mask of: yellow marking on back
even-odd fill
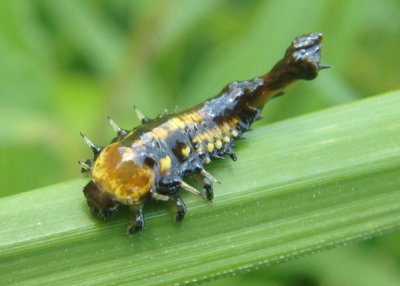
[[[238,132],[236,130],[232,130],[231,133],[231,134],[233,137],[237,137],[238,136]]]
[[[162,139],[166,138],[170,133],[168,129],[167,131],[163,126],[160,126],[155,128],[152,130],[152,134],[153,133],[155,138]]]
[[[181,153],[184,157],[188,157],[190,153],[191,149],[190,151],[190,147],[186,146],[185,146],[181,149]]]
[[[213,138],[213,139],[218,140],[216,139],[220,139],[220,130],[217,128],[215,128],[210,131],[210,132]]]
[[[212,142],[213,141],[212,136],[209,135],[207,131],[205,131],[202,135],[205,140],[209,142]]]
[[[179,128],[184,129],[185,127],[185,125],[183,121],[176,117],[175,117],[171,119],[172,123],[176,125]]]
[[[230,142],[230,140],[229,136],[224,136],[222,139],[222,141],[226,143]]]
[[[230,122],[225,122],[224,125],[226,129],[226,130],[230,130],[232,127],[232,123]],[[229,131],[228,132],[229,134]]]
[[[193,138],[192,143],[193,145],[197,143],[200,144],[201,142],[201,138],[199,136],[195,136],[197,137]]]
[[[191,114],[184,114],[180,116],[179,115],[179,119],[186,123],[194,123],[194,122],[191,116],[189,115]]]
[[[202,121],[203,121],[202,115],[199,114],[199,111],[195,111],[195,112],[186,113],[178,116],[177,118],[185,123],[198,123]]]
[[[163,174],[169,174],[171,170],[171,160],[170,156],[166,155],[165,157],[161,158],[160,163],[160,173]]]
[[[226,126],[226,123],[222,123],[224,124],[220,125],[220,130],[221,128],[222,133],[227,134],[229,134],[229,129],[227,128],[230,128]]]
[[[192,113],[190,114],[194,122],[198,122],[202,121],[202,119],[197,112]]]
[[[185,114],[178,117],[176,117],[172,118],[160,126],[156,127],[152,129],[152,134],[154,138],[161,139],[165,139],[166,137],[174,132],[179,129],[184,129],[186,125],[185,126],[185,122],[187,122],[191,123],[190,118],[187,114]]]
[[[217,150],[221,149],[222,147],[222,143],[220,139],[219,139],[215,141],[214,145]]]
[[[206,145],[206,148],[209,153],[211,153],[214,149],[214,144],[213,144],[210,142],[209,141]]]

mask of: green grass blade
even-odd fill
[[[163,285],[210,278],[227,273],[247,270],[275,263],[398,229],[400,224],[400,91],[383,95],[258,128],[246,134],[248,139],[238,142],[238,162],[222,161],[214,163],[208,170],[224,184],[215,186],[215,202],[209,204],[194,196],[184,196],[188,210],[187,216],[181,225],[172,224],[172,215],[162,203],[151,203],[145,208],[146,230],[132,237],[125,236],[126,212],[107,222],[98,221],[90,215],[81,190],[87,179],[80,179],[0,199],[0,284],[13,283],[36,285],[48,284],[53,285],[77,284],[94,285],[126,284],[133,285]]]

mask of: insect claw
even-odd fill
[[[237,157],[233,150],[230,148],[227,150],[227,153],[233,161],[236,161],[237,159]]]
[[[188,191],[195,195],[201,195],[201,192],[196,189],[183,181],[182,181],[180,185],[180,187],[181,187],[187,191]]]
[[[212,184],[210,180],[206,179],[207,180],[204,180],[209,182],[204,182],[204,186],[203,186],[206,192],[206,199],[210,202],[212,202],[214,197],[213,188]]]
[[[218,179],[214,178],[211,174],[204,169],[203,168],[200,172],[202,175],[210,180],[215,182],[221,184],[221,183]]]
[[[96,145],[92,142],[91,142],[81,131],[80,134],[83,138],[87,144],[92,150],[94,154],[95,157],[97,157],[102,150],[102,148]]]
[[[136,113],[137,116],[142,123],[146,123],[150,120],[135,106],[137,105],[133,105],[133,108]]]

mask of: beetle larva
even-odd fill
[[[83,138],[93,151],[94,158],[85,162],[79,162],[85,171],[90,173],[92,179],[83,189],[91,212],[98,217],[105,218],[116,212],[121,204],[130,206],[132,221],[128,228],[128,233],[132,234],[144,228],[144,220],[142,210],[144,201],[150,197],[154,199],[172,203],[176,208],[175,221],[181,223],[187,210],[179,194],[182,189],[197,195],[204,194],[183,180],[189,176],[196,178],[204,187],[206,200],[213,201],[213,188],[212,183],[217,181],[203,167],[212,160],[228,155],[236,161],[236,155],[232,149],[233,141],[250,128],[251,124],[260,118],[260,113],[267,100],[283,93],[286,86],[297,79],[311,80],[317,76],[319,70],[328,67],[320,63],[320,56],[322,33],[312,33],[295,38],[281,60],[265,75],[241,82],[235,81],[229,84],[216,96],[192,108],[172,114],[165,114],[150,120],[135,108],[142,124],[130,131],[119,128],[109,117],[110,123],[117,134],[108,147],[98,147],[82,134]]]

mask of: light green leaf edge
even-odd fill
[[[223,183],[215,185],[215,201],[209,204],[200,198],[184,194],[188,211],[182,225],[172,224],[173,216],[164,203],[149,202],[145,207],[146,229],[132,237],[126,235],[127,213],[121,214],[107,222],[97,220],[90,215],[81,191],[87,180],[83,178],[0,199],[0,284],[14,283],[33,285],[111,285],[161,285],[189,283],[244,271],[288,260],[387,232],[400,228],[400,92],[398,91],[258,128],[246,134],[247,140],[238,141],[238,162],[220,161],[210,165],[209,171]]]

